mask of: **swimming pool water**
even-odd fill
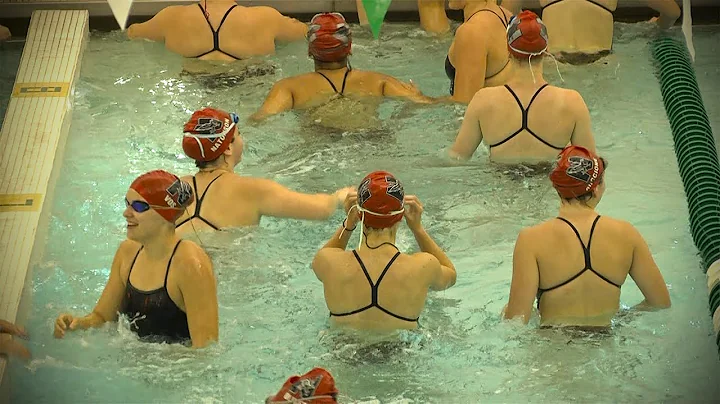
[[[451,403],[468,402],[563,402],[712,401],[720,392],[720,369],[707,308],[706,282],[688,228],[687,208],[672,147],[672,139],[647,48],[650,31],[644,27],[616,23],[615,53],[604,62],[584,67],[560,65],[565,84],[560,82],[551,61],[545,61],[546,80],[579,90],[590,108],[599,151],[611,162],[606,177],[608,188],[599,213],[624,218],[636,225],[647,240],[671,290],[673,309],[620,319],[612,337],[580,338],[499,322],[499,314],[508,297],[514,239],[521,228],[556,215],[557,200],[545,177],[514,178],[487,163],[485,150],[466,164],[449,163],[443,155],[457,133],[464,108],[448,105],[412,108],[396,102],[385,102],[379,113],[392,124],[380,138],[350,133],[328,139],[326,134],[299,127],[300,117],[292,112],[272,119],[265,125],[241,127],[247,147],[239,173],[272,178],[292,188],[308,192],[327,191],[358,183],[366,173],[380,168],[393,172],[425,205],[424,223],[430,234],[447,250],[458,271],[457,285],[444,292],[431,294],[418,331],[397,333],[390,342],[361,333],[329,331],[322,287],[309,268],[313,255],[343,220],[340,211],[329,222],[306,222],[265,218],[260,227],[201,236],[219,274],[220,344],[204,351],[139,343],[122,324],[71,334],[58,341],[51,336],[54,319],[63,310],[82,315],[91,310],[104,287],[115,250],[125,235],[122,198],[132,180],[142,172],[162,167],[180,175],[193,172],[194,165],[182,155],[180,128],[192,111],[208,104],[247,116],[259,106],[274,80],[312,69],[302,43],[282,47],[269,61],[279,67],[275,75],[246,79],[235,87],[210,89],[197,80],[180,74],[182,61],[154,43],[126,41],[121,33],[91,34],[74,100],[73,119],[52,207],[51,223],[40,264],[32,268],[31,297],[24,301],[34,361],[24,365],[14,360],[7,373],[13,402],[110,402],[257,403],[276,391],[287,377],[322,365],[334,374],[344,402],[376,399],[382,402]],[[383,26],[383,41],[375,42],[367,31],[355,27],[352,66],[385,72],[416,83],[427,95],[444,95],[449,87],[441,65],[452,38],[429,38],[414,25],[390,24]],[[695,41],[699,56],[719,38],[717,28],[697,33]],[[622,287],[622,304],[631,306],[643,298],[631,279]],[[402,250],[417,250],[409,230],[401,228],[398,243]],[[704,55],[716,65],[720,60],[716,54]]]

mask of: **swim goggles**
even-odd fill
[[[151,205],[144,201],[136,200],[131,202],[125,199],[126,206],[130,206],[134,211],[138,213],[142,213],[147,211],[151,208],[158,209],[170,209],[179,210],[179,208],[175,208],[166,206]]]

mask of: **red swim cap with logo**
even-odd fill
[[[332,13],[322,13],[314,16],[309,25],[307,37],[309,48],[309,55],[318,60],[324,62],[336,62],[341,61],[347,57],[351,52],[352,42],[352,36],[350,31],[350,27],[346,22],[344,17],[339,13],[334,12]]]
[[[155,170],[144,174],[135,179],[130,187],[143,197],[148,204],[159,214],[168,221],[173,223],[182,215],[184,208],[188,206],[192,201],[193,195],[192,187],[187,182],[183,181],[173,174],[162,170]]]
[[[404,190],[401,182],[388,172],[384,171],[376,171],[367,175],[363,180],[358,188],[358,205],[360,209],[360,214],[363,219],[364,226],[379,229],[387,228],[392,226],[403,218],[404,208]]]
[[[293,376],[288,379],[277,394],[268,400],[268,403],[296,403],[319,404],[337,404],[336,398],[338,391],[335,386],[334,379],[331,374],[324,369],[316,367],[302,376]]]
[[[184,126],[184,135],[182,145],[184,151],[187,156],[197,161],[207,162],[215,160],[227,149],[234,139],[234,130],[239,120],[236,114],[230,113],[214,108],[205,108],[193,113],[190,119]]]
[[[588,193],[594,190],[600,184],[605,168],[605,164],[602,159],[584,147],[576,146],[568,146],[562,150],[549,177],[560,196],[564,198],[574,198]]]
[[[548,41],[547,28],[540,18],[532,11],[526,10],[512,18],[507,28],[507,34],[508,50],[515,56],[519,58],[526,58],[531,55],[537,55],[545,51],[548,45]]]

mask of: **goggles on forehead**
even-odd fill
[[[230,113],[230,118],[233,124],[231,125],[221,133],[206,134],[186,133],[185,132],[184,136],[189,137],[193,137],[197,139],[203,138],[210,139],[225,136],[231,131],[233,127],[239,123],[239,116],[234,113]]]
[[[319,13],[313,16],[313,17],[310,22],[312,24],[315,20],[317,18],[324,15],[328,15],[340,18],[343,22],[345,22],[345,18],[344,17],[341,13],[337,12],[328,12],[326,13]]]

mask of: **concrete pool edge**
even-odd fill
[[[71,101],[89,31],[89,13],[85,10],[39,10],[33,12],[28,37],[24,47],[13,90],[0,133],[0,137],[5,145],[0,162],[0,242],[2,259],[0,263],[0,318],[15,322],[33,257],[41,247],[36,241],[45,239],[51,205],[44,203],[52,197],[54,182],[59,174],[57,162],[61,161],[71,117]],[[0,384],[4,381],[5,359],[0,357]]]

